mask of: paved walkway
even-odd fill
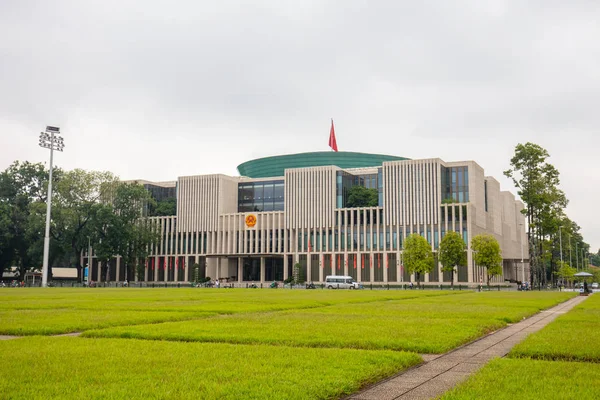
[[[23,336],[4,335],[0,335],[0,340],[8,340],[21,338],[30,337],[29,335]],[[83,333],[81,332],[73,332],[75,333],[71,333],[52,335],[48,335],[51,337],[57,337],[68,336],[66,337],[73,336],[79,336]]]
[[[441,395],[477,371],[493,358],[498,357],[503,357],[517,344],[526,338],[529,334],[540,330],[560,315],[568,311],[588,297],[578,296],[547,310],[541,312],[529,318],[495,332],[443,355],[430,355],[424,356],[425,362],[419,366],[367,388],[360,392],[349,397],[350,399],[373,400],[390,400],[395,399],[410,400],[434,398]]]

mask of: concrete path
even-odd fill
[[[30,337],[30,335],[22,336],[2,335],[0,335],[0,340],[9,340],[27,337]],[[73,332],[75,333],[70,333],[53,335],[49,335],[49,337],[59,337],[68,336],[66,337],[72,336],[77,337],[75,336],[79,336],[83,333],[81,332]]]
[[[367,388],[360,392],[349,397],[350,399],[373,400],[385,400],[400,399],[404,400],[423,399],[430,399],[441,395],[477,371],[493,358],[505,356],[514,346],[526,338],[529,334],[540,330],[560,315],[568,311],[588,297],[578,296],[547,310],[541,312],[529,318],[495,332],[443,355],[434,355],[424,356],[425,362],[419,366]]]

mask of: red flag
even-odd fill
[[[153,258],[151,258],[151,266],[152,270],[154,270],[154,266],[155,262],[154,263],[155,259]]]
[[[181,267],[184,271],[185,267],[185,263],[186,259],[184,256],[182,259],[182,265]]]
[[[378,257],[377,266],[378,268],[381,267],[381,255],[382,254],[378,253]]]
[[[146,257],[145,264],[145,269],[148,269],[148,260]]]
[[[338,254],[337,263],[337,268],[340,269],[341,269],[340,254]]]
[[[178,269],[179,257],[176,257],[175,260],[175,270],[177,271]]]
[[[364,265],[365,261],[364,252],[362,255],[362,259],[361,268],[364,269]]]
[[[353,258],[354,269],[357,269],[357,257],[355,254]]]
[[[312,250],[310,238],[309,236],[308,245],[308,252],[309,254]]]
[[[338,151],[335,134],[334,125],[333,120],[331,120],[331,124],[329,141],[329,145],[332,149],[332,150],[336,152]]]

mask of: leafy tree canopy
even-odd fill
[[[466,261],[465,244],[460,234],[453,231],[451,231],[446,233],[446,234],[440,243],[439,250],[439,260],[442,265],[442,271],[452,272],[452,286],[454,279],[455,267],[459,265],[466,265]]]
[[[473,237],[471,244],[471,248],[473,251],[473,260],[475,264],[487,268],[487,282],[488,286],[491,277],[502,274],[502,259],[500,247],[498,241],[492,235],[486,234],[480,234]]]
[[[363,186],[356,185],[350,188],[348,194],[348,199],[345,207],[374,207],[378,206],[378,190],[374,188],[367,188]]]
[[[409,274],[416,273],[417,283],[421,282],[420,281],[421,274],[431,272],[434,266],[434,262],[433,253],[430,245],[425,238],[417,234],[411,234],[406,239],[404,243],[404,248],[402,256],[403,264]]]
[[[156,202],[156,206],[149,206],[149,216],[169,216],[176,215],[177,202],[175,198],[169,198]]]

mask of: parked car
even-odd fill
[[[597,289],[599,288],[599,284],[597,282],[593,282],[595,283],[592,283],[591,287],[593,288],[591,289]]]

